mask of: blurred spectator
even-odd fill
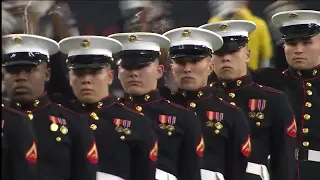
[[[73,17],[73,15],[70,10],[68,3],[60,1],[7,1],[2,2],[2,23],[3,27],[1,32],[5,34],[15,33],[19,33],[34,34],[56,39],[58,41],[65,37],[79,35],[76,21]]]
[[[283,47],[284,41],[282,40],[282,36],[279,30],[278,26],[271,22],[271,17],[275,14],[279,12],[292,10],[303,9],[304,7],[305,6],[301,3],[296,1],[285,1],[281,0],[283,1],[277,1],[271,4],[264,9],[264,13],[267,20],[268,25],[270,29],[273,41],[274,47],[274,55],[271,60],[272,65],[277,68],[282,70],[287,69],[288,65],[284,52]]]
[[[231,19],[246,20],[254,22],[257,26],[256,30],[252,32],[249,36],[250,40],[248,44],[249,48],[251,52],[251,56],[249,64],[248,64],[251,69],[256,69],[260,67],[266,67],[270,66],[270,59],[272,56],[272,43],[268,27],[264,20],[252,14],[250,10],[248,9],[248,5],[249,1],[226,1],[210,0],[209,5],[211,12],[211,17],[208,22],[209,23],[217,22],[218,21]]]

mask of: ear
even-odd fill
[[[246,62],[249,63],[251,55],[251,52],[249,48],[248,47],[246,54]]]
[[[45,80],[47,83],[50,79],[51,77],[51,68],[47,68],[47,70],[45,72]]]
[[[209,76],[214,70],[213,58],[209,56],[208,59],[208,70]]]
[[[120,78],[120,73],[121,67],[119,66],[121,65],[117,66],[118,71],[117,76],[119,80]]]
[[[69,72],[69,84],[72,88],[72,77],[73,75],[70,69]]]
[[[174,64],[173,63],[169,64],[170,66],[170,71],[171,71],[173,75],[175,75],[174,70]]]
[[[108,78],[107,81],[108,85],[111,85],[113,81],[114,75],[114,71],[112,70],[108,70],[107,73]]]
[[[164,70],[164,66],[159,64],[157,67],[157,79],[159,79],[163,76]]]

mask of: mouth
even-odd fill
[[[93,90],[88,88],[84,88],[80,90],[82,91],[81,92],[85,94],[93,92]]]
[[[232,70],[233,68],[229,66],[224,66],[220,69],[225,70]]]
[[[305,61],[306,59],[305,58],[297,57],[292,59],[294,60],[292,61]]]
[[[139,81],[131,80],[133,81],[128,81],[128,85],[140,85],[142,83]]]
[[[16,93],[20,93],[18,94],[22,93],[26,93],[30,91],[30,88],[26,87],[28,86],[23,86],[19,85],[19,86],[14,87],[13,91]]]
[[[184,77],[180,80],[184,81],[187,81],[194,80],[194,78],[189,76],[185,76],[187,77]]]

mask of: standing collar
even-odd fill
[[[32,111],[39,108],[47,105],[51,103],[51,102],[46,92],[45,92],[38,98],[32,102],[28,103],[24,103],[17,101],[11,101],[11,102],[10,106],[16,109],[24,111]]]
[[[161,95],[159,90],[157,89],[152,91],[151,91],[148,93],[144,95],[140,96],[134,96],[127,94],[125,96],[125,100],[131,102],[135,104],[143,104],[152,102],[157,101],[163,99]]]
[[[229,80],[224,80],[220,79],[217,81],[217,85],[222,88],[229,91],[234,91],[238,89],[239,89],[252,85],[254,83],[250,74],[248,74],[246,75],[235,79]]]
[[[319,65],[309,70],[299,70],[292,68],[294,67],[289,66],[288,70],[289,74],[299,79],[308,79],[318,77],[320,76],[320,65]]]
[[[116,97],[109,95],[111,96],[107,96],[103,98],[99,101],[95,103],[83,103],[81,104],[83,108],[87,111],[94,111],[100,109],[104,107],[107,107],[116,102],[117,102]]]
[[[213,83],[210,83],[212,84],[206,86],[193,91],[190,91],[179,89],[177,93],[175,93],[179,96],[185,97],[183,98],[186,100],[193,100],[205,98],[212,95],[213,93]]]

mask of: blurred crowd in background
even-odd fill
[[[132,32],[136,31],[153,32],[161,34],[171,29],[183,26],[192,26],[196,27],[207,22],[212,22],[229,19],[240,19],[252,21],[257,24],[257,29],[250,34],[249,47],[251,51],[251,58],[248,66],[252,69],[256,69],[260,67],[276,67],[285,70],[287,66],[282,47],[283,43],[277,27],[270,22],[271,16],[275,13],[288,10],[305,9],[309,9],[320,10],[315,7],[320,7],[320,3],[316,1],[224,1],[217,0],[185,1],[151,0],[120,0],[118,1],[34,1],[2,1],[2,35],[16,33],[33,34],[45,36],[56,40],[57,41],[69,36],[84,35],[103,35],[107,36],[113,33],[122,32]],[[57,54],[50,60],[52,74],[50,82],[47,87],[48,94],[61,94],[74,96],[69,86],[67,69],[65,65],[66,55],[62,54]],[[161,61],[166,67],[166,72],[158,86],[175,86],[170,71],[166,50],[163,50]],[[123,91],[115,73],[114,83],[111,88],[111,93],[119,97],[123,96]]]

